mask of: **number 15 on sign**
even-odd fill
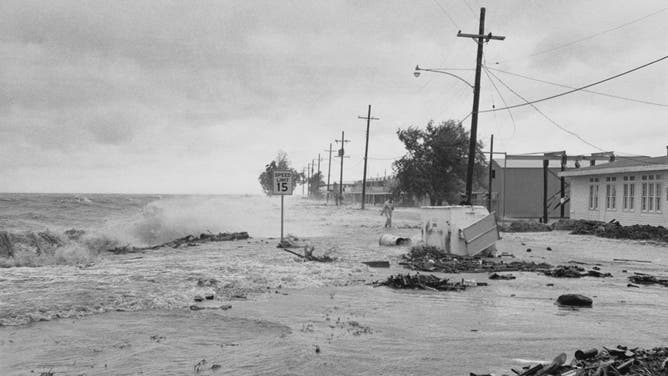
[[[280,246],[282,246],[284,241],[284,195],[292,195],[293,191],[292,178],[292,172],[284,170],[279,170],[274,172],[274,176],[273,193],[281,196],[281,233]]]

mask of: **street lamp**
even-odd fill
[[[471,205],[472,187],[472,181],[473,165],[476,143],[474,130],[476,126],[472,124],[472,131],[470,136],[469,149],[469,158],[466,181],[466,199],[463,204]],[[474,111],[477,111],[477,97],[478,91],[476,87],[463,78],[459,76],[441,69],[420,68],[417,64],[413,75],[417,78],[421,76],[421,71],[444,74],[455,78],[466,84],[468,86],[473,90],[474,98]],[[476,84],[480,81],[476,80]]]
[[[459,76],[449,72],[443,70],[426,68],[420,68],[419,65],[416,65],[414,73],[413,73],[416,78],[419,78],[421,74],[420,72],[423,71],[437,73],[439,73],[451,76],[463,82],[467,85],[472,89],[474,89],[474,86],[463,78]]]

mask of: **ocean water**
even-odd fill
[[[314,246],[317,254],[327,254],[337,259],[332,263],[304,262],[275,247],[280,233],[280,198],[245,196],[0,195],[0,229],[20,240],[16,247],[24,249],[20,260],[0,257],[0,375],[21,375],[52,370],[57,374],[132,375],[232,374],[237,375],[466,375],[470,372],[507,372],[532,360],[549,360],[564,351],[570,356],[578,348],[624,345],[648,347],[668,345],[668,288],[657,286],[627,287],[627,276],[635,271],[668,276],[668,246],[657,244],[569,235],[565,232],[505,234],[496,247],[521,259],[559,264],[575,260],[614,274],[613,278],[556,279],[532,273],[516,273],[516,281],[489,281],[489,286],[451,293],[393,290],[368,284],[392,274],[408,272],[397,263],[408,247],[385,247],[377,245],[384,221],[376,207],[363,211],[353,207],[340,208],[291,196],[285,199],[285,230]],[[119,256],[103,252],[110,245],[151,245],[206,231],[215,232],[248,231],[252,239],[177,249],[165,248]],[[419,236],[419,209],[397,208],[392,233],[404,236]],[[575,310],[559,308],[553,301],[562,293],[582,293],[593,298],[594,308]],[[47,232],[59,241],[53,250],[43,243],[40,256],[30,251],[32,235]],[[213,293],[216,299],[199,304],[204,310],[190,311],[194,296]],[[360,263],[367,260],[389,260],[390,269],[372,269]],[[487,281],[485,273],[443,276]],[[63,232],[72,228],[86,233],[77,240],[69,239]],[[643,260],[618,262],[615,258]]]

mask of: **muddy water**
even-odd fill
[[[623,344],[648,347],[668,344],[668,288],[648,286],[628,288],[626,278],[632,271],[668,275],[668,248],[660,245],[554,233],[505,234],[497,248],[525,259],[559,264],[572,260],[595,264],[614,278],[555,279],[533,273],[514,273],[519,278],[509,281],[488,281],[491,285],[453,293],[397,291],[365,284],[404,271],[396,262],[407,248],[377,246],[383,220],[375,210],[362,211],[293,202],[287,231],[306,236],[319,252],[338,258],[331,264],[297,262],[294,256],[275,249],[276,240],[258,236],[248,241],[212,244],[180,250],[164,249],[138,254],[99,257],[88,265],[55,265],[33,268],[0,269],[0,344],[0,375],[20,375],[52,369],[57,374],[118,375],[151,374],[195,374],[194,366],[205,358],[199,374],[270,375],[342,375],[467,374],[471,372],[507,372],[510,367],[521,367],[526,360],[546,360],[565,350],[570,356],[576,348]],[[595,299],[592,309],[570,310],[554,306],[555,297],[566,292],[583,293]],[[396,235],[416,235],[419,216],[415,210],[397,209],[395,222],[402,228],[393,230]],[[208,309],[190,311],[195,294],[216,293],[216,299],[199,304]],[[391,269],[371,269],[358,262],[366,260],[390,260]],[[486,274],[450,276],[487,281]],[[271,235],[271,214],[261,226]],[[614,262],[614,258],[636,259],[650,262]],[[217,280],[198,287],[198,281]]]

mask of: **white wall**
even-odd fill
[[[662,180],[656,181],[661,183],[661,213],[655,213],[641,212],[640,207],[641,193],[641,173],[627,174],[596,175],[599,179],[599,189],[598,193],[599,201],[598,210],[589,210],[589,180],[590,176],[569,177],[571,195],[570,218],[596,220],[608,222],[614,219],[618,221],[623,225],[645,224],[668,227],[668,205],[666,188],[668,188],[668,170],[663,171],[643,172],[642,174],[658,174],[662,175]],[[623,196],[623,176],[629,176],[635,174],[635,199],[633,211],[626,211],[622,210]],[[616,177],[616,209],[612,210],[606,209],[606,184],[612,184],[612,182],[606,182],[606,177]]]

